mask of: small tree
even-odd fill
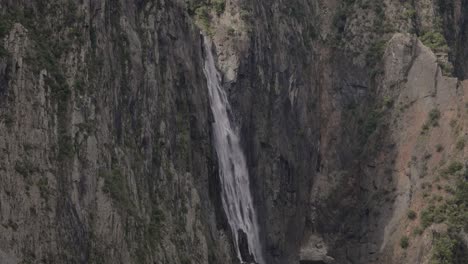
[[[401,248],[406,249],[409,245],[409,239],[406,235],[402,237],[400,241],[400,244]]]

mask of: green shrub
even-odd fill
[[[454,191],[454,195],[453,199],[447,201],[445,205],[447,218],[448,222],[450,228],[456,230],[461,230],[463,229],[468,230],[468,182],[461,180],[459,180]]]
[[[235,34],[235,29],[231,27],[229,27],[227,31],[228,35],[230,36],[234,36]]]
[[[455,262],[455,251],[457,247],[458,241],[455,239],[450,238],[450,236],[446,234],[444,234],[437,237],[436,238],[433,245],[433,250],[431,262],[433,264],[454,264]]]
[[[2,17],[0,17],[0,58],[6,57],[8,55],[8,51],[4,48],[3,43],[3,39],[7,34],[10,31],[11,25],[10,21],[9,21]]]
[[[240,11],[240,17],[243,21],[250,22],[252,18],[252,13],[248,10],[244,8],[243,7]]]
[[[207,31],[205,32],[209,32],[211,31],[211,27],[210,22],[211,24],[210,12],[209,8],[206,6],[199,6],[195,11],[195,15],[196,19],[199,23],[203,30]]]
[[[447,193],[451,194],[455,194],[455,191],[451,186],[447,185],[445,187],[444,185],[444,189]]]
[[[216,0],[212,3],[213,5],[213,7],[217,15],[219,15],[223,13],[225,9],[225,0]]]
[[[0,39],[3,39],[8,33],[9,32],[12,25],[12,23],[8,20],[3,17],[0,17]]]
[[[211,20],[214,12],[218,16],[225,12],[225,0],[212,0],[210,1],[204,1],[198,2],[200,1],[191,2],[193,1],[188,1],[187,6],[188,11],[190,15],[194,15],[197,23],[200,28],[211,36],[212,32]]]
[[[28,160],[24,160],[22,161],[17,161],[15,164],[15,171],[17,172],[24,177],[27,177],[36,170],[36,169],[32,163]]]
[[[461,138],[463,139],[459,139],[456,144],[457,151],[458,150],[463,150],[465,147],[465,139]]]
[[[449,50],[446,40],[442,33],[433,31],[429,31],[431,32],[427,32],[420,38],[424,45],[432,49],[433,51],[438,52],[448,52]]]
[[[0,58],[4,58],[5,57],[9,54],[7,50],[1,45],[1,42],[0,44]]]
[[[403,14],[403,16],[407,19],[414,19],[416,18],[416,14],[417,14],[415,9],[413,8],[409,8],[411,9],[407,9]]]
[[[411,210],[409,210],[407,215],[410,220],[413,220],[417,218],[417,215],[415,211]]]
[[[422,234],[424,230],[420,227],[416,227],[413,231],[413,235],[418,236]]]
[[[429,132],[430,127],[435,127],[439,125],[438,122],[440,118],[441,114],[439,110],[435,108],[436,109],[433,109],[429,112],[427,121],[424,124],[422,128],[421,134],[425,134],[428,130]]]
[[[451,127],[451,128],[455,128],[455,127],[457,124],[457,120],[453,119],[452,119],[449,124]]]
[[[159,209],[154,209],[152,212],[150,222],[148,228],[148,233],[151,244],[154,246],[156,242],[160,240],[162,231],[163,223],[165,220],[165,216],[163,211]]]
[[[434,216],[435,206],[432,205],[425,209],[421,212],[421,224],[424,229],[430,226],[434,221]]]
[[[438,144],[434,147],[436,147],[436,150],[438,153],[442,152],[444,148],[443,147],[441,144]]]
[[[377,64],[382,58],[384,54],[386,46],[387,41],[383,40],[379,40],[374,43],[373,44],[369,49],[368,54],[367,52],[366,59],[367,63],[369,66],[373,66]]]
[[[422,228],[426,228],[433,223],[439,223],[446,222],[450,229],[457,230],[465,229],[468,230],[468,182],[463,180],[459,180],[454,191],[450,186],[450,193],[454,194],[453,198],[448,200],[444,203],[436,207],[437,206],[432,205],[422,211],[421,216],[421,222]],[[442,201],[441,199],[438,200]]]
[[[463,169],[463,164],[461,162],[455,161],[453,162],[443,171],[447,174],[452,175]]]
[[[429,119],[428,121],[430,125],[434,126],[438,126],[438,122],[440,118],[441,114],[439,110],[437,109],[432,109],[429,113]]]
[[[364,127],[364,139],[366,139],[377,129],[378,125],[380,119],[382,114],[378,111],[374,110],[370,112],[365,122]]]
[[[406,235],[404,236],[400,239],[400,244],[401,248],[406,249],[409,245],[409,239]]]
[[[130,210],[132,205],[131,202],[125,175],[123,175],[120,169],[115,168],[110,171],[104,172],[100,175],[104,177],[104,182],[103,191],[108,194],[121,209],[125,209]]]
[[[444,62],[442,61],[438,61],[438,65],[439,65],[442,71],[444,76],[453,76],[453,71],[454,69],[451,63]]]
[[[383,102],[384,105],[388,108],[392,107],[392,106],[394,102],[392,98],[388,96],[385,96]]]
[[[446,209],[447,209],[443,204],[442,206],[436,207],[434,211],[433,212],[433,219],[434,223],[441,223],[445,221],[446,219]]]
[[[463,206],[468,206],[468,182],[461,180],[460,180],[457,185],[456,187],[455,194],[455,201],[458,205]]]

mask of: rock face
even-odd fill
[[[73,1],[42,2],[38,1],[1,1],[2,26],[9,28],[1,40],[6,51],[0,60],[1,77],[0,174],[1,183],[0,244],[2,263],[190,263],[193,259],[200,263],[230,261],[231,249],[221,209],[215,155],[211,146],[210,115],[199,30],[194,25],[181,4],[176,2],[108,1],[88,1],[80,3]]]
[[[238,230],[238,243],[241,256],[243,262],[252,263],[256,262],[255,261],[255,259],[251,252],[249,248],[249,244],[248,242],[246,233],[242,230]]]
[[[307,264],[320,263],[324,264],[329,263],[333,263],[334,259],[328,255],[328,249],[325,244],[323,240],[319,236],[312,235],[309,239],[308,243],[302,248],[300,252],[300,263]]]
[[[201,30],[215,41],[218,63],[231,106],[229,116],[237,127],[247,160],[254,202],[257,209],[264,256],[267,264],[320,263],[432,263],[443,257],[457,264],[467,260],[466,172],[468,83],[468,2],[463,0],[439,1],[414,1],[198,0],[78,1],[0,0],[0,263],[211,263],[238,263],[232,236],[222,205],[218,167],[211,128],[213,123],[205,74]],[[245,262],[253,262],[243,231],[238,234]],[[442,257],[441,245],[451,253]]]

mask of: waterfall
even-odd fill
[[[211,39],[204,37],[205,59],[204,72],[206,76],[209,93],[211,107],[214,117],[213,130],[215,147],[219,163],[219,170],[222,192],[221,196],[224,209],[235,240],[234,243],[237,250],[238,258],[242,261],[251,261],[242,258],[240,246],[244,246],[239,244],[239,240],[247,240],[249,252],[258,264],[265,264],[262,255],[257,217],[253,203],[250,188],[249,177],[245,157],[240,146],[239,138],[229,120],[228,111],[230,107],[226,94],[220,83],[220,74],[216,68],[212,48]],[[242,229],[245,235],[238,231]]]

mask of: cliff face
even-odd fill
[[[220,69],[231,106],[231,120],[237,125],[247,161],[266,263],[463,263],[467,259],[466,134],[468,59],[468,2],[463,0],[439,1],[371,1],[242,0],[105,1],[0,1],[0,227],[0,263],[237,263],[227,220],[221,204],[218,169],[211,128],[212,117],[203,68],[203,51],[200,30],[213,39]],[[435,262],[445,258],[452,262]]]
[[[243,133],[244,146],[249,159],[254,191],[260,212],[268,263],[292,263],[312,261],[343,263],[427,263],[438,260],[439,237],[445,238],[445,227],[449,227],[453,263],[462,263],[466,253],[463,235],[454,235],[465,218],[450,219],[449,214],[462,214],[466,205],[458,196],[467,190],[458,180],[463,175],[465,129],[464,124],[466,110],[463,84],[464,46],[466,3],[462,1],[423,1],[403,3],[394,1],[287,1],[256,1],[256,4],[236,3],[243,11],[249,33],[248,44],[243,43],[237,64],[225,58],[231,49],[226,43],[242,38],[242,34],[226,36],[225,16],[212,18],[214,38],[217,43],[221,69],[237,68],[237,78],[233,81],[227,76],[226,86],[230,93],[236,119]],[[433,209],[444,216],[437,220],[431,219]],[[452,203],[458,204],[459,209],[448,209]],[[444,224],[431,227],[432,222]],[[459,190],[454,195],[451,188]]]
[[[181,4],[176,2],[115,1],[57,1],[53,3],[40,1],[1,1],[3,52],[0,63],[1,75],[1,216],[0,257],[4,263],[189,263],[194,260],[203,263],[230,260],[231,250],[222,232],[217,230],[217,223],[223,224],[222,217],[215,218],[215,206],[218,200],[216,160],[210,141],[210,115],[199,32]]]

